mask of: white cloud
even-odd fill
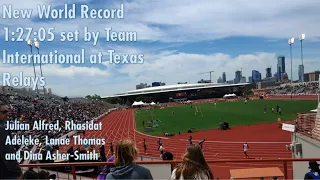
[[[30,26],[34,28],[45,27],[55,27],[57,32],[78,29],[82,30],[84,26],[88,26],[91,30],[100,31],[104,37],[104,27],[111,27],[116,30],[137,31],[139,41],[143,40],[175,42],[206,40],[213,40],[219,38],[233,36],[258,36],[274,38],[283,38],[296,37],[301,33],[306,33],[307,39],[312,40],[320,35],[318,30],[320,27],[319,23],[313,23],[318,21],[320,5],[317,0],[296,0],[294,3],[289,0],[284,0],[280,2],[275,0],[267,1],[260,0],[248,3],[246,0],[238,0],[230,2],[221,0],[214,1],[210,0],[195,1],[187,0],[182,3],[179,1],[166,0],[160,1],[151,1],[147,3],[141,0],[125,3],[125,19],[121,20],[83,20],[77,19],[73,20],[42,22],[38,22],[27,20],[16,20],[12,21],[4,20],[2,24],[9,24],[16,27],[21,26]],[[35,8],[37,4],[46,4],[61,5],[65,1],[26,1],[18,0],[16,1],[4,1],[4,3],[10,4],[17,8]],[[86,2],[84,1],[76,1],[73,3],[80,2]],[[103,7],[102,3],[99,8]]]

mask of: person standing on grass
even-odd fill
[[[267,111],[267,107],[265,105],[264,107],[264,113],[268,112]]]
[[[280,116],[281,116],[281,109],[280,106],[278,111]]]
[[[248,148],[249,150],[249,146],[246,141],[243,146],[245,157],[245,158],[249,158],[248,153],[247,155]]]

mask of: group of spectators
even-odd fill
[[[1,110],[0,114],[1,126],[1,140],[0,149],[4,152],[1,152],[1,166],[0,179],[4,178],[8,178],[7,175],[11,175],[11,178],[17,178],[14,173],[10,173],[10,169],[14,169],[12,164],[5,161],[4,158],[5,151],[9,151],[16,152],[20,150],[36,151],[40,149],[47,150],[49,149],[43,143],[41,147],[28,146],[30,147],[22,146],[9,147],[4,145],[6,135],[21,137],[23,135],[32,135],[33,138],[38,138],[40,142],[44,139],[46,135],[52,138],[58,138],[70,132],[64,130],[51,132],[51,131],[9,131],[4,131],[5,121],[20,121],[25,123],[29,123],[31,128],[34,121],[43,120],[47,123],[59,121],[63,125],[65,120],[72,120],[78,123],[90,121],[114,107],[114,105],[98,100],[90,100],[82,98],[63,98],[58,96],[45,94],[40,95],[33,92],[12,88],[11,90],[6,92],[0,91],[0,105]],[[27,175],[34,175],[33,171],[29,169]],[[51,150],[53,147],[49,147]]]
[[[313,95],[318,93],[319,89],[319,82],[310,82],[306,83],[292,84],[293,85],[288,84],[284,86],[275,87],[270,89],[265,90],[266,94],[277,95],[287,95],[291,94],[298,95]]]
[[[138,152],[135,145],[135,142],[129,139],[122,139],[117,143],[115,155],[107,160],[110,162],[114,162],[113,165],[107,165],[102,172],[98,177],[98,180],[131,179],[153,179],[152,175],[149,169],[142,166],[136,164],[135,161],[138,156]],[[204,157],[202,150],[200,146],[196,144],[190,144],[186,150],[185,154],[182,158],[182,163],[175,168],[172,173],[170,179],[200,179],[205,180],[210,179],[214,179],[213,174]]]

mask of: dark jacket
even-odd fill
[[[17,161],[18,160],[6,160],[5,158],[5,154],[10,153],[15,153],[14,149],[13,151],[13,146],[9,145],[5,145],[5,143],[7,136],[11,136],[10,132],[5,130],[5,127],[4,122],[0,122],[0,179],[16,179],[22,175],[22,172]]]
[[[306,173],[304,178],[305,180],[320,179],[320,173],[319,175],[320,171],[319,171],[317,175],[313,172],[311,171],[307,173]]]
[[[148,179],[152,180],[153,178],[149,169],[146,168],[138,165],[136,164],[129,164],[131,165],[127,165],[114,167],[110,169],[110,173],[108,174],[106,179],[108,180],[123,179]]]

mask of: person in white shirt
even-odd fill
[[[191,144],[187,149],[183,157],[182,163],[176,167],[173,171],[170,179],[173,180],[196,179],[199,180],[209,180],[214,179],[214,177],[209,166],[208,165],[205,159],[201,149],[199,145],[195,144]]]
[[[249,158],[248,154],[247,153],[249,147],[246,141],[243,146],[245,156],[247,157],[245,158]]]

